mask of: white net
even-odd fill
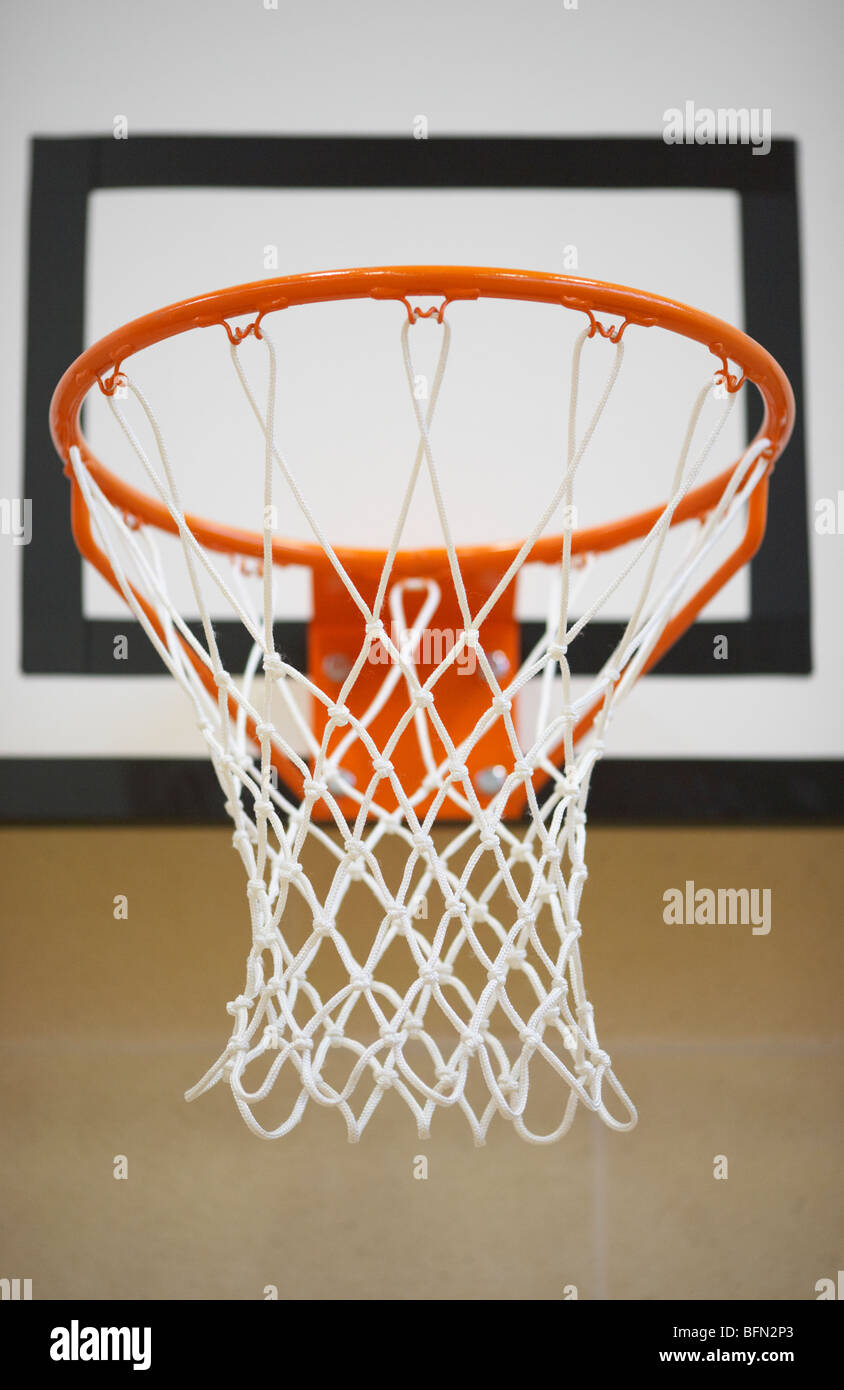
[[[616,553],[613,574],[583,598],[596,564],[572,551],[578,475],[623,364],[624,344],[584,331],[575,342],[570,375],[567,454],[552,495],[497,585],[480,600],[467,586],[449,522],[430,432],[451,343],[447,321],[429,400],[417,399],[411,316],[402,328],[401,351],[420,440],[374,595],[368,602],[332,544],[279,443],[276,350],[266,327],[256,335],[266,356],[262,399],[244,372],[241,341],[231,340],[232,366],[258,424],[263,461],[263,562],[250,577],[239,559],[201,545],[186,515],[174,465],[155,417],[137,384],[126,376],[127,408],[114,392],[108,402],[154,493],[174,519],[200,623],[193,626],[176,610],[158,533],[113,507],[76,447],[71,465],[117,585],[170,671],[189,695],[234,824],[233,842],[245,870],[252,933],[242,993],[228,1005],[232,1035],[189,1099],[224,1081],[250,1129],[269,1139],[287,1134],[311,1103],[340,1111],[350,1139],[357,1140],[388,1092],[403,1098],[424,1137],[438,1109],[459,1107],[479,1144],[498,1114],[530,1142],[552,1142],[568,1131],[579,1103],[617,1130],[632,1128],[637,1114],[599,1043],[580,961],[580,904],[585,881],[586,807],[592,771],[601,754],[614,705],[641,673],[664,630],[766,470],[764,438],[741,456],[722,495],[707,515],[671,529],[677,507],[700,478],[736,397],[709,375],[697,393],[657,520],[644,538]],[[273,524],[278,490],[294,501],[356,613],[355,656],[330,690],[283,658],[273,637],[278,610]],[[547,567],[547,619],[541,638],[516,671],[503,672],[483,644],[484,624],[518,579],[537,540],[562,515],[562,539],[558,562]],[[395,573],[408,511],[422,477],[432,490],[459,625],[441,659],[420,656],[443,599],[443,575]],[[570,667],[572,645],[621,585],[636,591],[624,632],[595,676],[575,682]],[[442,684],[469,652],[485,693],[481,715],[457,721],[437,703]],[[211,602],[242,622],[252,644],[243,673],[227,670],[215,633]],[[582,353],[593,340],[609,355],[605,383],[584,428],[578,422]],[[557,1115],[540,1132],[529,1119],[529,1087],[538,1067],[548,1068],[561,1093]],[[473,752],[493,727],[505,733],[506,761],[479,778]],[[378,692],[362,705],[354,697],[365,672],[371,678],[374,648],[380,652]],[[351,749],[364,750],[368,777],[355,780],[346,769]],[[535,693],[529,717],[516,717],[529,684]],[[416,763],[396,756],[411,740]],[[515,798],[524,812],[519,822],[509,816]],[[704,407],[718,417],[703,430]]]

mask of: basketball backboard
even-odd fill
[[[218,96],[197,73],[180,75],[191,112],[99,113],[58,96],[22,112],[20,163],[9,172],[8,206],[18,208],[25,235],[3,262],[25,288],[21,345],[6,374],[16,428],[4,450],[3,496],[30,503],[31,536],[3,536],[13,636],[4,654],[4,818],[218,819],[219,791],[183,702],[113,594],[81,565],[69,531],[66,483],[49,437],[46,412],[58,376],[86,344],[130,318],[191,294],[265,276],[369,264],[464,263],[572,273],[646,288],[708,310],[757,337],[784,366],[797,396],[797,427],[773,481],[767,538],[751,569],[735,579],[627,705],[593,793],[594,814],[647,819],[743,819],[831,815],[839,808],[841,642],[836,636],[834,588],[822,578],[837,545],[812,529],[816,501],[836,495],[832,455],[810,458],[812,411],[824,403],[805,392],[800,226],[814,239],[813,202],[805,209],[799,123],[777,124],[767,153],[746,143],[667,143],[663,116],[672,96],[656,86],[633,118],[619,97],[541,122],[552,135],[516,134],[493,108],[480,120],[437,116],[433,90],[425,82],[405,130],[377,121],[384,134],[345,134],[340,102],[306,133],[271,114],[266,93],[244,89],[236,129],[221,116]],[[304,443],[317,422],[326,430],[316,483],[348,541],[366,543],[374,506],[389,484],[397,397],[382,386],[397,359],[396,343],[330,335],[316,322],[310,348],[350,364],[340,407],[355,398],[369,427],[349,439],[318,378],[298,404],[293,442]],[[478,541],[514,526],[544,480],[528,461],[542,453],[528,432],[525,462],[503,452],[488,462],[495,486],[459,496],[464,532]],[[195,480],[218,516],[236,505],[230,440],[222,422],[209,419]],[[626,461],[610,479],[622,513],[637,505],[652,454],[664,452],[673,425],[668,390],[665,416],[643,418],[635,476]],[[553,383],[551,345],[538,325],[530,356],[509,362],[518,387],[540,371]],[[309,594],[290,575],[288,652],[303,652]],[[601,41],[592,19],[580,13],[581,33],[559,30],[589,68]],[[813,310],[812,363],[829,361],[833,314]],[[756,426],[750,397],[730,420],[737,451]],[[449,418],[452,432],[467,434],[474,407],[471,383]],[[486,342],[494,368],[507,367],[507,339]],[[524,641],[542,616],[523,596]],[[100,57],[108,60],[109,33],[98,27]],[[115,638],[128,633],[125,655],[115,661]]]

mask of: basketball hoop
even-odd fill
[[[549,1142],[567,1131],[579,1102],[617,1129],[632,1128],[637,1115],[598,1041],[580,967],[580,899],[585,879],[586,800],[615,703],[687,629],[705,605],[753,555],[763,538],[769,475],[791,432],[795,404],[786,376],[764,348],[728,324],[668,299],[600,282],[520,271],[453,267],[398,267],[324,272],[245,285],[185,301],[131,322],[88,349],[65,373],[52,400],[51,429],[71,485],[72,524],[79,551],[123,597],[190,700],[225,795],[245,873],[252,937],[243,992],[228,1006],[234,1022],[226,1049],[189,1098],[224,1079],[252,1130],[276,1138],[297,1124],[309,1101],[338,1109],[355,1140],[390,1089],[403,1097],[424,1136],[438,1108],[462,1108],[479,1143],[497,1112],[532,1142]],[[450,303],[486,299],[530,301],[584,317],[572,354],[567,452],[553,490],[529,534],[510,542],[458,545],[453,536],[430,433],[451,341]],[[383,549],[335,545],[279,443],[274,317],[298,306],[355,299],[374,300],[373,313],[394,314],[419,442],[396,525]],[[219,332],[255,421],[263,476],[263,514],[252,531],[196,515],[184,505],[181,482],[156,417],[126,366],[140,351],[199,328]],[[661,504],[579,530],[572,521],[577,477],[618,378],[627,340],[641,330],[672,333],[702,346],[705,367]],[[306,565],[314,580],[306,671],[299,670],[276,648],[274,571]],[[573,689],[569,652],[583,630],[621,586],[634,579],[637,593],[622,634],[583,694]],[[104,395],[150,490],[132,486],[95,457],[80,428],[81,403],[94,387]],[[750,382],[764,403],[761,427],[739,458],[704,476],[735,397]],[[527,563],[548,567],[547,617],[542,637],[523,657],[515,603],[519,577]],[[203,589],[208,584],[247,630],[252,650],[241,676],[226,668]],[[540,1135],[525,1120],[531,1069],[543,1063],[561,1080],[565,1097],[558,1123]],[[442,539],[436,546],[409,547],[401,541],[409,504],[421,475],[432,487]],[[441,353],[427,406],[414,396],[413,332],[422,317],[438,326]],[[192,628],[174,601],[156,533],[175,536],[202,622]],[[581,355],[599,341],[609,354],[605,387],[585,429],[578,420]],[[276,535],[273,500],[279,483],[307,521],[310,540]],[[256,1116],[283,1074],[295,1077],[294,1097],[279,1123],[268,1126]],[[582,572],[614,560],[618,566],[575,618],[572,597]],[[260,399],[242,363],[247,338],[266,353],[266,394]],[[322,952],[342,962],[342,980],[324,994],[309,976]],[[319,892],[304,862],[316,846],[333,867],[328,892]],[[535,681],[539,690],[536,718],[520,723],[525,691]],[[701,419],[713,395],[724,399],[717,419],[701,442]],[[448,647],[430,655],[424,639],[432,627],[452,633]],[[360,893],[374,909],[372,932],[360,931]],[[152,442],[146,447],[121,402],[127,397]],[[385,871],[387,846],[402,862],[398,882]],[[461,680],[460,661],[471,652],[478,678]],[[243,581],[243,566],[256,570],[260,598]],[[681,556],[667,540],[688,535]]]

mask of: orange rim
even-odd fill
[[[770,463],[780,455],[792,431],[794,415],[794,398],[785,372],[764,348],[741,331],[702,311],[641,291],[590,280],[523,271],[447,266],[376,268],[321,272],[252,283],[192,298],[148,314],[107,335],[83,353],[62,376],[51,403],[50,420],[53,443],[67,466],[72,445],[82,450],[88,468],[113,504],[140,520],[175,533],[176,525],[163,503],[127,485],[96,459],[83,436],[80,420],[82,401],[95,384],[108,392],[126,359],[161,340],[199,327],[223,326],[233,342],[260,331],[260,320],[269,312],[313,303],[358,298],[391,299],[403,302],[411,318],[419,314],[409,302],[411,296],[443,298],[438,314],[454,299],[498,298],[541,302],[585,313],[593,331],[617,341],[629,325],[662,327],[705,345],[721,363],[720,375],[728,391],[736,391],[747,379],[757,386],[764,402],[764,416],[756,438],[768,437]],[[609,549],[645,535],[662,510],[658,507],[572,534],[572,554]],[[210,548],[262,557],[263,536],[190,515],[188,520],[199,541]],[[689,493],[675,512],[676,523],[706,512],[717,502],[733,469],[729,468]],[[328,563],[319,543],[276,538],[273,543],[273,562],[320,566]],[[399,551],[396,574],[414,572],[421,566],[441,571],[447,564],[444,548]],[[513,559],[521,542],[459,548],[460,559],[468,562]],[[380,567],[386,551],[338,546],[337,557],[357,572]],[[558,535],[539,538],[531,557],[538,562],[556,559],[563,539]],[[608,330],[595,319],[596,311],[621,318],[621,325]],[[256,315],[246,329],[231,329],[228,320],[251,314]],[[739,378],[729,371],[730,361],[742,368]]]
[[[440,322],[448,304],[456,300],[490,298],[539,302],[586,314],[591,337],[597,334],[617,343],[629,326],[659,327],[704,345],[720,363],[714,376],[732,394],[751,381],[763,397],[763,420],[752,443],[767,437],[768,474],[787,444],[794,422],[794,397],[784,370],[762,346],[740,330],[700,310],[642,291],[597,281],[527,271],[455,266],[413,266],[333,270],[251,283],[185,300],[141,317],[103,337],[79,356],[62,376],[51,402],[50,425],[53,440],[72,482],[72,526],[79,550],[119,592],[120,588],[108,560],[93,537],[88,510],[71,470],[70,450],[77,446],[95,480],[113,506],[139,521],[176,534],[178,527],[164,504],[122,481],[94,456],[81,430],[81,407],[94,385],[112,395],[125,360],[142,350],[177,334],[200,328],[223,327],[232,343],[261,334],[261,320],[270,312],[322,302],[367,298],[402,302],[410,320],[436,315]],[[751,493],[744,535],[734,551],[670,621],[644,669],[649,670],[690,625],[707,602],[757,551],[764,533],[767,504],[767,475]],[[571,534],[572,555],[602,552],[644,537],[662,514],[663,505]],[[263,536],[186,513],[187,522],[199,542],[210,549],[263,559]],[[516,541],[456,547],[465,573],[503,572],[522,546]],[[737,464],[690,491],[674,511],[672,526],[705,514],[717,504]],[[423,571],[433,578],[449,572],[445,548],[400,549],[392,570],[397,579]],[[275,537],[272,544],[273,563],[305,565],[323,572],[332,565],[319,543]],[[342,565],[357,579],[377,579],[387,551],[339,546],[334,550]],[[563,534],[539,537],[530,554],[531,562],[548,563],[560,559]],[[211,675],[188,648],[188,654],[207,687],[216,694]],[[575,729],[579,739],[594,721],[600,700]],[[411,302],[414,297],[440,299],[439,307],[422,309]],[[159,622],[146,599],[136,596],[161,637]],[[247,327],[232,327],[229,320],[251,316]],[[598,313],[620,320],[611,326],[601,323]],[[524,807],[513,805],[509,813],[518,814]]]

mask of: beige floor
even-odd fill
[[[250,1135],[221,1086],[189,1107],[181,1097],[218,1053],[228,1034],[224,1005],[240,988],[246,933],[241,873],[225,830],[98,829],[11,829],[0,835],[3,891],[0,1180],[0,1276],[32,1279],[35,1298],[259,1298],[273,1284],[282,1298],[562,1298],[572,1284],[583,1298],[814,1298],[815,1282],[842,1266],[841,1125],[844,1061],[841,1010],[844,832],[837,830],[592,830],[584,905],[584,967],[602,1041],[640,1112],[638,1129],[615,1135],[581,1112],[567,1138],[551,1148],[528,1147],[497,1121],[483,1150],[475,1148],[459,1114],[438,1115],[430,1141],[420,1141],[402,1104],[382,1107],[359,1145],[348,1145],[338,1116],[311,1108],[291,1138],[269,1144]],[[774,930],[765,938],[739,927],[666,927],[661,894],[688,878],[703,886],[771,887]],[[111,899],[119,892],[129,897],[129,921],[114,922]],[[112,1178],[114,1155],[128,1155],[129,1181]],[[730,1161],[728,1181],[713,1180],[713,1161],[721,1153]],[[413,1180],[413,1158],[428,1155],[428,1181]],[[537,1078],[537,1105],[552,1102]]]

